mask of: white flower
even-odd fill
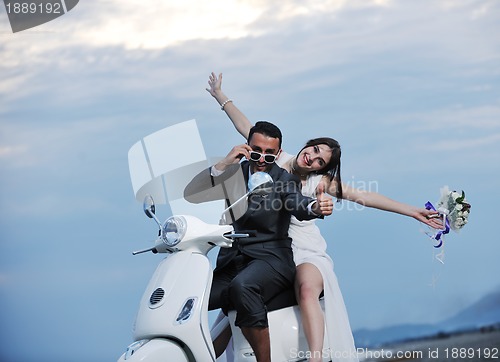
[[[465,194],[463,190],[455,191],[450,191],[448,187],[446,186],[441,189],[441,195],[440,199],[437,203],[436,208],[439,213],[446,215],[446,217],[449,227],[454,230],[457,231],[463,227],[468,221],[467,219],[470,212],[470,206],[465,199]]]

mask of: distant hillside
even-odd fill
[[[399,325],[391,326],[378,329],[360,329],[353,332],[356,347],[375,347],[390,342],[403,340],[411,338],[417,338],[435,334],[437,330],[435,325],[428,324],[430,325],[422,324],[403,324]]]
[[[466,308],[453,317],[446,320],[438,324],[438,327],[447,332],[472,328],[476,328],[500,322],[500,291],[497,291],[486,296],[469,307]]]
[[[500,323],[500,290],[483,297],[477,302],[458,313],[454,316],[439,323],[435,324],[408,324],[386,327],[374,330],[370,329],[360,329],[353,332],[357,347],[374,347],[386,343],[430,336],[442,332],[453,332],[463,330],[481,328],[479,327]]]

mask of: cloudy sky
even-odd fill
[[[11,361],[109,361],[117,358],[132,340],[131,330],[140,297],[161,256],[132,256],[130,251],[146,247],[156,234],[155,225],[142,214],[141,205],[134,200],[127,164],[127,150],[139,139],[166,126],[196,117],[207,152],[214,156],[224,155],[233,145],[243,142],[205,89],[210,71],[224,72],[224,90],[252,120],[267,119],[279,125],[284,134],[284,150],[295,153],[309,137],[335,137],[343,147],[342,179],[354,187],[366,187],[408,204],[423,206],[426,201],[437,201],[441,186],[465,190],[473,208],[467,227],[446,239],[444,266],[434,261],[432,243],[424,236],[417,221],[401,216],[341,203],[333,216],[319,223],[327,240],[354,329],[418,322],[439,322],[500,287],[499,246],[494,227],[498,213],[495,203],[500,201],[498,157],[500,150],[500,2],[493,0],[384,0],[266,1],[262,0],[168,1],[97,0],[81,2],[65,16],[35,28],[12,34],[4,6],[0,9],[0,332],[4,340],[0,359]]]

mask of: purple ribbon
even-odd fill
[[[445,214],[445,227],[444,229],[437,232],[432,238],[439,242],[438,245],[434,245],[435,249],[441,247],[443,243],[444,235],[449,233],[450,229],[449,222],[447,217]],[[425,205],[425,209],[430,210],[437,211],[430,201],[428,201]]]

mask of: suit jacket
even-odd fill
[[[274,164],[268,173],[274,180],[272,192],[266,196],[251,195],[248,202],[248,208],[241,218],[232,223],[236,232],[253,230],[253,236],[246,238],[242,238],[234,242],[232,248],[222,248],[219,252],[216,269],[222,269],[240,252],[253,258],[264,260],[281,274],[288,278],[295,273],[295,266],[291,246],[291,240],[288,236],[288,232],[291,214],[300,220],[308,220],[318,217],[308,212],[307,207],[313,199],[304,196],[299,192],[300,179]],[[186,189],[185,196],[188,201],[201,202],[200,195],[205,195],[205,201],[213,200],[217,193],[218,198],[228,198],[228,187],[222,192],[211,193],[199,191],[204,188],[211,190],[230,178],[241,168],[245,184],[245,191],[249,173],[249,162],[245,161],[227,170],[222,175],[215,177],[211,176],[210,169],[204,171],[195,178]],[[198,200],[190,199],[189,195],[198,195]],[[242,185],[236,185],[236,189]]]

